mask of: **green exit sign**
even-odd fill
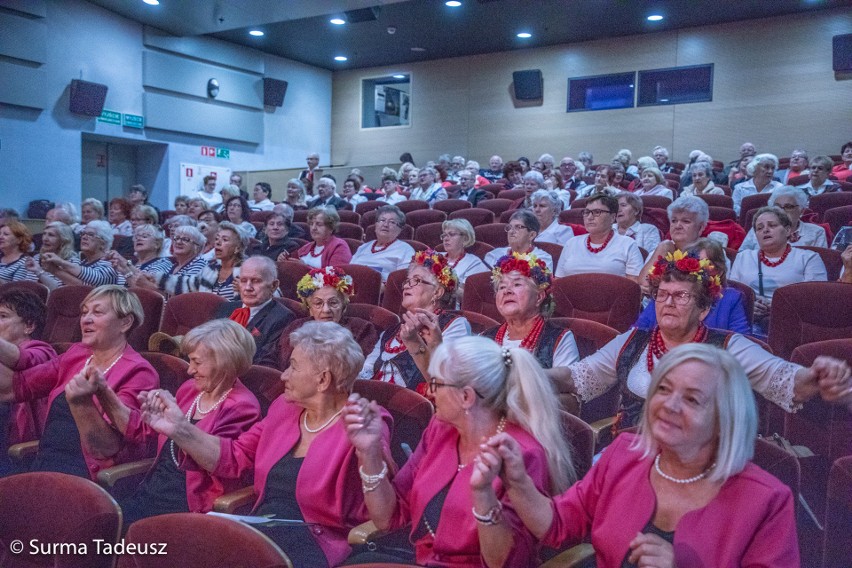
[[[216,157],[218,158],[229,159],[230,157],[229,149],[227,148],[217,148],[216,151]]]
[[[123,124],[125,127],[141,129],[144,128],[144,117],[139,115],[127,114],[123,114]]]
[[[107,110],[103,110],[101,114],[98,118],[98,121],[107,123],[112,124],[121,125],[122,121],[122,117],[121,113],[113,111]]]

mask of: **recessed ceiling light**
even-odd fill
[[[662,98],[661,97],[660,102],[669,102],[669,99],[667,98]]]
[[[517,34],[517,36],[518,38],[527,39],[532,37],[532,34],[528,32],[521,32]]]
[[[252,36],[257,37],[261,37],[265,35],[263,31],[259,30],[252,30],[248,33]]]
[[[347,22],[343,19],[339,18],[332,18],[329,22],[335,25],[343,25]]]
[[[154,6],[159,5],[159,0],[143,0],[144,3]]]
[[[335,55],[334,60],[340,62],[344,62],[348,60],[349,59],[345,56],[336,56]]]
[[[413,52],[425,52],[426,50],[425,48],[421,47],[412,47],[409,49]]]
[[[402,74],[397,74],[393,75],[393,78],[398,79],[402,79],[406,78],[406,76]]]
[[[445,2],[445,5],[449,7],[459,7],[463,4],[459,1],[457,0],[449,0]]]
[[[655,22],[663,20],[665,18],[661,15],[658,14],[654,14],[647,17],[647,21]]]

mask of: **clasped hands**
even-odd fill
[[[93,365],[89,363],[77,374],[72,377],[65,387],[66,400],[70,403],[78,403],[86,401],[103,389],[108,389],[109,387],[103,374]]]
[[[423,346],[430,351],[434,350],[442,341],[442,332],[438,320],[438,315],[428,310],[422,309],[417,309],[405,312],[402,316],[402,324],[400,329],[399,336],[410,352],[417,352],[419,347]]]

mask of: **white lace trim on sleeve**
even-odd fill
[[[609,390],[612,385],[606,381],[603,377],[599,377],[592,367],[585,361],[580,361],[570,366],[572,379],[578,396],[582,399],[583,402],[587,402],[603,394]]]
[[[795,412],[800,409],[803,405],[794,402],[795,375],[801,367],[792,363],[786,362],[779,367],[772,375],[769,380],[768,384],[760,394],[770,401],[776,404],[788,412]]]

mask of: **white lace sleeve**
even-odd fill
[[[569,366],[573,382],[578,395],[585,403],[606,392],[617,382],[616,371],[616,363],[619,352],[632,332],[629,331],[618,336],[608,343],[595,353],[580,361]]]
[[[793,402],[795,383],[795,377],[801,366],[784,360],[769,353],[760,346],[742,335],[736,334],[729,341],[727,350],[743,365],[753,389],[767,399],[788,412],[794,412],[802,406]]]

